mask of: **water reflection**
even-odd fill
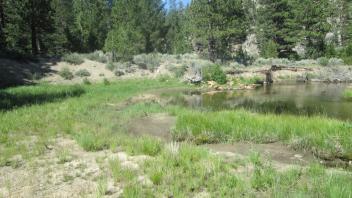
[[[194,108],[217,111],[219,110],[245,108],[252,111],[264,113],[286,114],[303,115],[311,116],[314,115],[319,115],[346,120],[352,120],[352,102],[343,100],[342,97],[343,92],[347,87],[347,85],[341,84],[294,84],[290,85],[277,85],[262,87],[255,90],[248,90],[228,92],[201,93],[197,92],[189,92],[179,93],[174,96],[171,102],[174,104],[186,106]]]

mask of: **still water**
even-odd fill
[[[260,87],[254,90],[240,90],[228,92],[215,92],[211,93],[189,92],[183,92],[183,95],[174,96],[172,103],[199,109],[218,111],[216,110],[226,110],[242,108],[257,112],[264,113],[286,114],[303,115],[311,116],[316,115],[320,115],[333,118],[352,121],[352,101],[343,100],[343,92],[350,86],[346,84],[328,84],[319,83],[315,84],[298,84],[276,85]]]

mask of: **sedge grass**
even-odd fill
[[[351,175],[345,172],[340,174],[330,172],[319,165],[313,165],[307,169],[295,169],[279,172],[272,168],[269,163],[262,162],[259,156],[253,155],[249,161],[225,161],[222,157],[215,155],[206,149],[198,147],[189,143],[175,143],[168,145],[151,137],[133,138],[124,133],[124,124],[133,118],[151,113],[166,112],[178,117],[174,135],[179,139],[188,139],[198,143],[242,141],[264,142],[281,141],[299,148],[325,153],[336,156],[340,155],[347,156],[351,153],[351,123],[318,117],[308,117],[249,113],[243,110],[234,111],[204,112],[191,111],[181,107],[169,106],[163,107],[157,104],[136,104],[120,110],[116,109],[114,105],[134,95],[153,89],[168,87],[179,87],[184,85],[174,81],[161,82],[156,80],[131,80],[105,84],[85,85],[78,87],[84,91],[78,95],[67,95],[58,99],[52,94],[53,100],[37,100],[19,105],[8,105],[0,114],[0,162],[5,162],[14,155],[21,154],[26,159],[43,153],[47,142],[59,135],[69,135],[76,139],[79,145],[87,151],[93,151],[111,148],[118,146],[132,155],[144,154],[154,156],[141,165],[141,171],[152,180],[153,186],[145,187],[138,183],[136,172],[122,168],[118,161],[110,161],[110,169],[115,182],[124,185],[123,197],[159,197],[163,196],[178,197],[194,197],[201,194],[208,194],[212,197],[332,197],[352,197]],[[5,90],[3,92],[14,95],[26,92],[31,89],[36,89],[30,94],[33,99],[39,93],[56,93],[69,92],[78,88],[72,86],[64,86],[41,85],[34,87],[23,87]],[[254,167],[254,171],[245,175],[237,174],[236,169],[242,166]],[[103,180],[99,188],[100,194],[104,194],[106,187]],[[62,153],[61,157],[63,162],[67,161],[68,153]],[[33,141],[28,140],[33,136]]]
[[[350,89],[349,89],[345,91],[343,95],[343,99],[344,98],[348,100],[352,100],[352,90]]]
[[[262,114],[253,113],[243,110],[237,110],[235,111],[205,112],[189,111],[181,113],[178,116],[176,127],[173,135],[179,140],[190,140],[200,144],[208,143],[246,141],[260,143],[265,143],[281,141],[297,149],[312,151],[319,156],[343,158],[350,160],[352,159],[352,123],[320,117],[311,117],[284,115]]]

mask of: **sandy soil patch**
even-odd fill
[[[109,161],[114,160],[119,160],[122,167],[132,169],[139,169],[142,162],[149,158],[146,156],[130,156],[123,152],[118,152],[114,153],[108,150],[97,152],[86,152],[73,140],[66,138],[57,138],[54,144],[48,146],[46,153],[38,158],[34,158],[29,161],[23,161],[19,155],[16,160],[21,160],[20,167],[9,167],[11,166],[0,167],[0,197],[22,197],[20,198],[43,197],[97,197],[99,194],[99,186],[101,181],[104,180],[106,187],[103,197],[120,197],[123,192],[123,184],[114,182],[109,165]],[[143,182],[149,181],[145,178],[140,181]],[[139,177],[145,177],[144,174]]]

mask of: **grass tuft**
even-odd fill
[[[82,133],[78,135],[77,134],[76,140],[78,143],[84,150],[89,151],[96,151],[103,150],[109,148],[108,140],[106,139],[109,137],[102,137],[97,135],[97,134],[89,132],[85,132],[87,133]]]
[[[319,156],[326,158],[344,158],[351,161],[352,146],[351,148],[352,137],[349,135],[352,130],[352,125],[347,122],[339,121],[321,117],[311,117],[284,115],[260,114],[252,113],[242,110],[235,111],[205,112],[188,111],[179,115],[177,121],[176,128],[173,134],[176,139],[181,140],[190,140],[199,143],[230,142],[243,141],[249,141],[257,143],[264,143],[281,141],[293,146],[297,149],[308,150]]]
[[[347,100],[352,100],[352,90],[350,89],[349,89],[345,91],[343,95],[343,98]]]

